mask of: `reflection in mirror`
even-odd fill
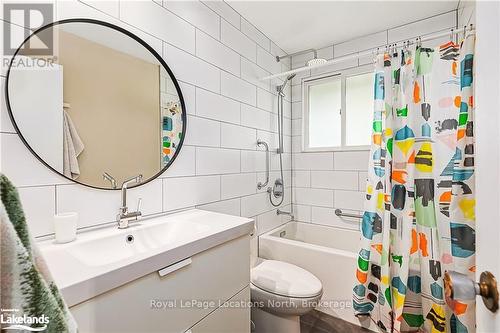
[[[18,131],[27,145],[46,165],[70,179],[89,186],[108,189],[120,187],[124,180],[142,174],[145,182],[154,178],[170,165],[181,147],[185,126],[185,113],[183,100],[176,80],[159,56],[140,42],[138,38],[116,27],[97,21],[68,20],[48,27],[32,35],[19,49],[9,69],[7,85],[9,111]],[[50,55],[40,55],[33,51],[34,45],[44,41],[47,36],[53,36],[53,48]]]

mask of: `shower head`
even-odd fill
[[[319,65],[321,65],[327,62],[327,60],[322,58],[318,58],[317,56],[317,52],[318,51],[314,50],[314,58],[306,62],[306,66],[311,67]]]
[[[318,58],[314,58],[306,62],[306,66],[311,67],[321,65],[327,62],[327,60],[326,59]]]
[[[283,91],[286,86],[288,82],[289,81],[293,79],[296,75],[296,73],[289,74],[282,84],[277,87],[277,90],[279,94],[283,94]]]

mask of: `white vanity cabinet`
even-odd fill
[[[250,308],[239,304],[247,305],[250,301],[249,286],[250,269],[249,264],[249,236],[243,236],[206,250],[182,261],[177,266],[171,265],[158,271],[149,272],[140,278],[69,308],[77,321],[79,333],[96,332],[167,332],[180,333],[184,332],[203,333],[250,333]],[[223,303],[229,300],[231,307]]]
[[[232,333],[249,332],[250,314],[248,307],[250,299],[250,289],[248,285],[247,287],[229,300],[228,303],[231,307],[223,305],[191,328],[187,333]],[[236,307],[239,305],[244,307]]]

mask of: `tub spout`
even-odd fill
[[[276,212],[277,215],[286,215],[290,216],[293,221],[294,217],[294,216],[292,212],[283,211],[279,209],[277,209]]]

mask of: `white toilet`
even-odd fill
[[[255,326],[255,333],[300,333],[300,321],[299,316],[304,314],[310,311],[316,307],[322,295],[322,284],[320,280],[309,272],[297,266],[285,262],[273,260],[265,260],[253,268],[251,272],[251,298],[254,305],[252,308],[252,320]]]

